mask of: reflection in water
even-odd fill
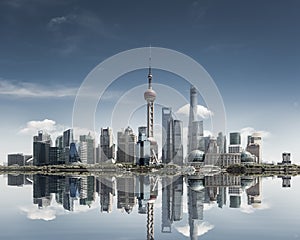
[[[245,193],[247,204],[255,208],[259,207],[262,203],[261,179],[259,177],[235,176],[224,174],[219,174],[207,176],[159,176],[145,175],[123,176],[79,176],[81,177],[70,176],[22,175],[16,175],[8,174],[8,185],[20,187],[26,185],[33,185],[33,203],[40,209],[47,209],[53,204],[57,204],[63,207],[65,211],[76,212],[76,206],[80,205],[89,209],[96,200],[96,196],[99,195],[100,212],[112,213],[115,199],[116,198],[116,208],[126,213],[131,214],[136,206],[137,214],[144,214],[146,217],[146,223],[145,230],[147,233],[147,239],[154,239],[154,222],[161,220],[161,233],[164,234],[172,233],[172,225],[183,221],[184,204],[187,204],[188,226],[182,227],[176,225],[175,229],[179,232],[191,239],[196,239],[213,228],[214,226],[204,221],[204,205],[215,203],[220,209],[229,203],[229,208],[240,208],[242,203],[242,195]],[[161,198],[161,219],[154,219],[154,212],[155,210],[154,205],[158,204],[157,198]],[[282,187],[290,187],[290,176],[280,176],[283,180]]]

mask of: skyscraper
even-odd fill
[[[90,132],[88,135],[81,135],[79,138],[80,142],[79,143],[79,154],[80,158],[83,163],[92,164],[96,163],[95,162],[95,143],[94,139],[91,135]]]
[[[38,135],[34,136],[33,139],[33,165],[38,166],[48,165],[50,164],[49,155],[50,147],[52,143],[50,135],[47,134],[42,131],[38,131]]]
[[[234,133],[230,133],[230,140],[229,153],[241,153],[242,151],[242,149],[240,145],[241,145],[241,137],[239,132],[232,132]]]
[[[192,123],[197,120],[197,107],[198,103],[197,94],[197,89],[193,86],[191,86],[190,91],[190,108],[189,117],[188,134],[188,143],[187,150],[189,154],[192,150],[196,150],[192,148],[192,140],[193,130]]]
[[[151,159],[150,160],[151,163],[157,162],[157,152],[158,152],[156,139],[155,141],[154,136],[154,102],[156,98],[156,93],[152,88],[152,79],[151,66],[149,66],[148,81],[148,89],[146,90],[144,94],[144,98],[147,102],[147,136],[150,142]]]
[[[219,132],[218,135],[217,140],[217,144],[219,148],[219,153],[221,154],[226,153],[226,136],[224,136],[222,132]]]
[[[195,150],[199,150],[204,151],[206,150],[205,145],[203,138],[203,121],[193,121],[191,127],[191,131],[190,140],[189,144],[190,148],[191,151]]]
[[[261,163],[262,157],[262,148],[261,143],[262,145],[262,139],[259,133],[255,133],[249,136],[248,135],[248,140],[246,150],[247,151],[256,156],[257,160],[257,163]]]
[[[106,128],[101,128],[100,143],[100,156],[100,161],[103,162],[104,162],[111,159],[115,159],[115,143],[114,145],[113,140],[112,129],[108,127]]]
[[[63,152],[64,163],[69,164],[70,162],[70,151],[71,143],[74,143],[73,134],[73,129],[68,129],[63,132],[63,137],[62,141],[63,147],[62,153]],[[73,153],[74,151],[74,146],[73,148]]]
[[[63,147],[70,147],[70,145],[73,141],[74,143],[73,134],[73,129],[69,129],[63,132]]]
[[[173,162],[178,165],[182,165],[183,163],[183,141],[182,137],[183,129],[183,125],[182,121],[178,120],[174,120],[173,123]]]
[[[134,134],[132,129],[129,127],[127,127],[124,132],[118,132],[118,143],[117,158],[117,162],[135,163],[135,146],[137,139],[136,135]]]
[[[163,163],[167,163],[168,153],[168,149],[169,143],[168,141],[170,138],[168,130],[169,128],[169,123],[172,119],[172,109],[168,107],[164,107],[163,109],[162,107],[162,161]]]
[[[178,120],[174,120],[172,116],[172,112],[171,108],[164,107],[162,110],[162,124],[163,128],[162,135],[163,142],[162,153],[162,162],[166,164],[172,162],[176,163],[174,164],[182,165],[183,161],[182,130],[183,132],[182,121]]]
[[[146,133],[147,131],[147,127],[143,127],[143,126],[138,128],[138,140],[136,144],[135,154],[136,156],[136,164],[141,165],[149,165],[150,161],[151,154],[150,149],[150,142],[147,137]]]

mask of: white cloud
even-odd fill
[[[264,139],[268,138],[270,137],[270,133],[266,131],[260,130],[255,130],[254,128],[250,127],[245,127],[240,130],[241,136],[241,144],[242,146],[246,146],[247,144],[247,137],[250,135],[254,135],[261,136],[263,140]]]
[[[52,27],[56,25],[59,25],[67,21],[67,17],[65,16],[60,16],[62,17],[57,17],[53,18],[49,21],[48,26]]]
[[[50,221],[55,219],[57,214],[55,210],[52,208],[41,208],[33,207],[29,208],[27,207],[23,207],[22,206],[21,211],[27,214],[27,218],[28,218],[32,220],[39,220]]]
[[[196,225],[197,236],[199,236],[203,235],[214,228],[214,225],[211,224],[207,222],[203,222],[200,224]],[[190,235],[190,226],[188,225],[185,226],[176,228],[178,232],[182,234],[187,237],[191,236]]]
[[[202,117],[200,118],[206,119],[212,116],[213,116],[213,112],[209,110],[209,109],[204,106],[200,105],[198,105],[197,108],[197,116]],[[190,106],[190,104],[187,104],[183,106],[176,111],[176,114],[180,114],[182,115],[189,116]]]
[[[26,123],[26,127],[22,128],[19,132],[20,134],[29,135],[31,136],[36,135],[39,130],[44,130],[42,131],[46,132],[51,135],[51,138],[53,142],[59,135],[62,135],[64,130],[71,128],[71,127],[58,124],[53,120],[49,119],[45,119],[43,120],[33,120]],[[74,140],[78,140],[80,135],[87,135],[89,132],[95,139],[96,134],[92,130],[76,127],[73,128]]]
[[[98,204],[95,200],[90,206],[86,206],[80,205],[79,201],[78,200],[74,202],[74,210],[73,212],[69,212],[69,211],[64,209],[62,205],[57,203],[55,200],[55,197],[52,197],[51,203],[50,206],[45,207],[41,208],[38,208],[37,205],[33,205],[20,207],[21,212],[26,214],[28,219],[35,220],[40,220],[49,221],[53,220],[58,216],[69,214],[75,214],[90,211],[90,210],[98,208]]]
[[[243,135],[246,136],[254,134],[260,135],[262,138],[266,138],[270,137],[270,133],[266,131],[260,130],[255,130],[254,128],[250,127],[244,127],[246,128],[242,128],[240,131],[242,136]]]
[[[23,134],[31,134],[31,135],[36,133],[36,132],[40,130],[44,130],[50,133],[56,130],[57,130],[57,126],[55,120],[45,119],[41,121],[35,121],[35,120],[27,122],[26,127],[20,130],[20,133]]]
[[[61,86],[43,86],[35,83],[21,82],[11,81],[5,80],[0,78],[0,95],[17,97],[46,98],[53,98],[72,97],[76,95],[78,88]]]
[[[261,210],[270,209],[270,205],[267,203],[258,203],[260,204],[250,205],[246,204],[242,204],[240,208],[240,211],[244,213],[249,214],[253,213],[257,210]]]

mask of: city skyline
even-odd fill
[[[113,130],[111,127],[101,128],[99,143],[95,142],[95,137],[99,134],[90,132],[87,134],[81,135],[75,140],[73,129],[66,130],[55,139],[55,145],[52,144],[51,136],[43,130],[38,129],[38,135],[33,137],[33,151],[31,156],[20,154],[8,154],[8,166],[15,164],[22,166],[27,165],[42,166],[49,165],[72,164],[80,162],[84,164],[111,163],[127,163],[140,166],[145,165],[153,165],[173,163],[179,166],[188,165],[192,165],[196,167],[208,165],[209,166],[218,166],[223,168],[233,164],[250,164],[267,162],[263,159],[262,152],[262,141],[263,137],[261,133],[256,132],[247,135],[247,145],[243,147],[241,139],[241,132],[236,132],[230,133],[228,150],[226,136],[223,132],[218,132],[217,137],[212,134],[204,136],[203,120],[199,120],[198,113],[198,92],[195,86],[191,85],[190,90],[190,97],[189,118],[187,130],[187,136],[183,136],[183,121],[176,119],[171,107],[162,107],[161,124],[162,128],[159,134],[154,135],[154,101],[156,97],[156,93],[152,88],[152,74],[150,65],[148,73],[148,87],[143,96],[147,102],[147,126],[138,126],[138,137],[129,126],[117,133],[117,147],[113,137]],[[289,160],[282,161],[291,164],[289,153]],[[154,138],[161,139],[159,144]],[[161,157],[159,154],[158,148],[161,150]],[[183,146],[187,147],[185,152]]]
[[[269,2],[254,1],[243,3],[239,1],[195,1],[188,3],[178,1],[172,2],[172,7],[166,2],[98,3],[94,0],[88,4],[81,1],[44,1],[40,3],[33,1],[1,1],[1,32],[3,37],[0,41],[1,53],[0,109],[2,113],[0,129],[5,138],[0,141],[2,147],[0,161],[5,163],[6,155],[15,151],[16,143],[20,152],[29,153],[31,149],[29,142],[33,133],[26,135],[30,130],[30,123],[36,126],[40,124],[63,130],[71,126],[72,108],[76,92],[86,75],[101,61],[121,51],[143,46],[162,46],[182,52],[190,56],[203,65],[213,78],[224,100],[227,116],[228,132],[241,131],[261,131],[265,134],[264,141],[264,159],[277,162],[282,152],[287,151],[292,153],[294,162],[299,163],[300,156],[297,143],[299,128],[299,80],[299,29],[298,0]],[[144,71],[138,71],[122,77],[108,89],[108,93],[103,96],[105,103],[100,112],[104,112],[117,101],[118,97],[137,83],[144,84]],[[179,78],[160,70],[153,69],[158,83],[170,85],[177,89],[188,89],[187,84]],[[110,125],[99,115],[98,128]],[[140,7],[151,11],[134,12],[132,10]],[[183,96],[188,99],[188,90],[182,92]]]

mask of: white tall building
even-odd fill
[[[82,162],[83,163],[90,164],[94,164],[95,162],[95,142],[93,137],[89,134],[87,135],[81,135],[79,138],[80,142],[79,143],[79,155]]]
[[[193,122],[197,121],[197,108],[198,102],[197,89],[193,86],[191,86],[190,91],[190,109],[189,116],[188,135],[188,144],[187,148],[188,154],[192,151],[197,149],[196,147],[195,149],[195,144],[198,144],[194,142],[195,140],[195,135],[198,135],[198,132],[195,133],[194,130],[198,130],[194,123]],[[200,129],[199,130],[200,132]]]
[[[173,162],[178,165],[182,165],[183,163],[183,125],[182,121],[178,120],[174,120],[173,123]]]

